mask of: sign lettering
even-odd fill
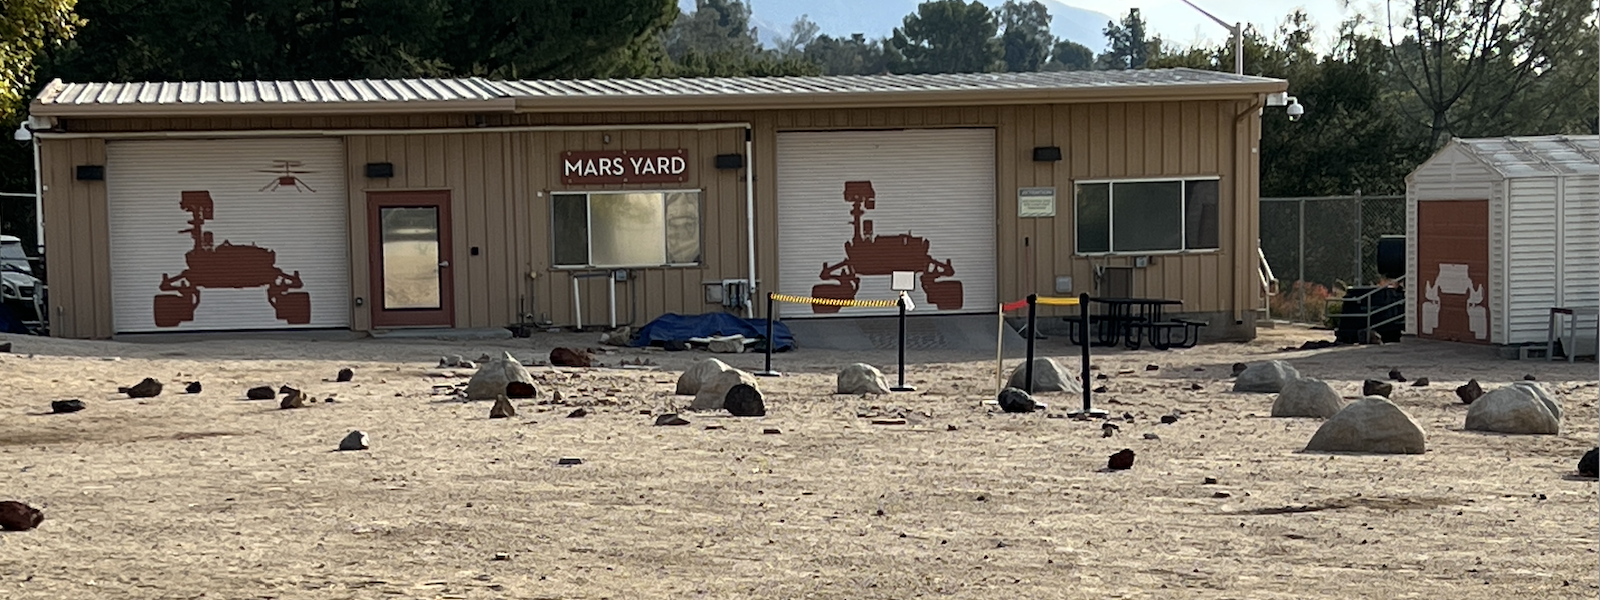
[[[561,162],[562,182],[567,185],[590,185],[636,183],[682,183],[688,181],[689,167],[687,150],[683,149],[662,150],[569,151],[562,153]]]

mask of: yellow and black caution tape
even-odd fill
[[[849,300],[816,298],[778,294],[774,293],[769,296],[772,300],[780,302],[846,307],[895,307],[899,305],[899,300]]]

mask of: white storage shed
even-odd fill
[[[1552,307],[1591,309],[1600,305],[1600,136],[1546,136],[1453,140],[1407,177],[1407,259],[1406,332],[1425,338],[1503,345],[1542,344],[1548,339]],[[1585,316],[1579,330],[1591,332],[1577,341],[1579,354],[1593,354],[1594,316]]]

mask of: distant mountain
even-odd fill
[[[747,0],[753,11],[752,23],[758,30],[758,37],[764,46],[771,48],[778,38],[788,35],[792,23],[802,15],[806,15],[820,26],[822,33],[837,37],[847,37],[853,33],[862,33],[872,39],[891,35],[894,28],[902,25],[904,17],[915,12],[922,0]],[[1072,40],[1099,52],[1106,44],[1102,29],[1115,18],[1102,13],[1075,7],[1058,0],[1041,0],[1048,8],[1052,17],[1052,32],[1058,37]],[[679,0],[680,7],[687,12],[694,10],[694,0]],[[1003,0],[984,3],[992,7],[1002,4]]]

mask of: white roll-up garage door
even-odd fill
[[[136,332],[348,327],[350,322],[349,230],[343,147],[339,139],[281,139],[108,141],[106,166],[114,324],[117,333]],[[189,232],[198,221],[201,233]]]
[[[933,130],[782,132],[777,141],[780,289],[783,294],[844,299],[893,299],[891,272],[917,271],[916,313],[994,312],[997,297],[995,219],[995,137],[992,129],[939,129]],[[781,317],[837,315],[856,316],[897,313],[895,308],[846,307],[835,313],[828,307],[784,303],[779,312]],[[859,233],[851,211],[858,205],[862,212]]]

